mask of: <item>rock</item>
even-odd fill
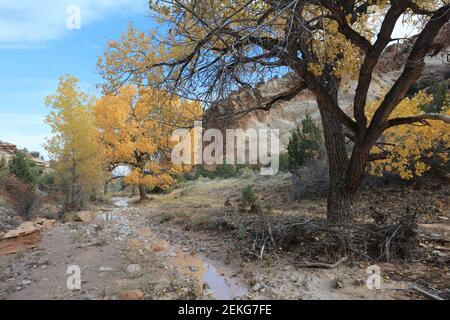
[[[24,250],[34,248],[38,246],[42,238],[41,232],[37,225],[32,222],[25,222],[15,229],[11,230],[5,234],[0,240],[0,256],[12,254]]]
[[[92,213],[89,211],[80,211],[82,212],[77,212],[75,215],[75,221],[80,222],[87,223],[91,223],[94,221],[94,217]]]
[[[164,240],[158,240],[153,243],[152,248],[154,252],[163,252],[168,250],[170,246],[168,242]]]
[[[132,275],[136,275],[143,271],[141,265],[137,264],[130,264],[126,269],[126,273]]]
[[[261,290],[261,285],[259,283],[255,284],[252,288],[252,291],[257,292]]]
[[[33,282],[30,280],[23,280],[22,283],[23,286],[27,286],[31,284]]]
[[[338,278],[334,279],[334,280],[332,284],[333,288],[337,289],[341,289],[344,288],[344,283],[342,279],[341,278]]]
[[[199,270],[198,267],[194,266],[190,266],[189,268],[191,270],[189,271],[196,272]]]
[[[33,221],[35,222],[33,223],[37,224],[38,227],[42,227],[46,229],[49,229],[53,227],[56,222],[56,220],[51,220],[43,218],[39,218]]]
[[[439,257],[446,257],[446,254],[445,253],[438,250],[434,250],[433,252],[432,250],[433,255],[435,255]]]
[[[139,289],[135,289],[137,290],[132,290],[121,292],[119,296],[120,300],[142,300],[143,296],[144,298],[144,293]]]
[[[99,272],[109,272],[114,270],[110,267],[100,267]]]

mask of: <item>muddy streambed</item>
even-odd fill
[[[175,246],[169,243],[168,248],[160,253],[162,258],[169,264],[173,266],[182,277],[198,280],[200,285],[207,289],[214,299],[223,300],[232,300],[245,298],[248,293],[247,287],[242,280],[236,277],[236,272],[216,261],[213,261],[198,253],[193,254]],[[132,217],[127,216],[126,209],[130,207],[129,198],[114,198],[112,203],[116,206],[112,211],[101,213],[96,218],[107,224],[119,225],[120,229],[131,230],[135,231],[143,226],[134,226]],[[150,238],[153,232],[149,232],[148,237]]]

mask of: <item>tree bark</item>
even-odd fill
[[[347,184],[348,165],[349,165],[347,149],[343,125],[335,116],[331,114],[323,104],[325,100],[317,99],[318,105],[320,111],[324,133],[327,156],[329,168],[330,182],[327,204],[327,212],[328,220],[332,222],[339,222],[348,221],[353,219],[351,208],[353,195]],[[338,79],[330,77],[326,80],[326,88],[330,96],[334,103],[338,104],[338,90],[340,84]]]
[[[146,194],[146,189],[144,185],[139,185],[139,190],[140,200],[142,201],[148,199],[148,198]]]
[[[131,185],[131,191],[130,198],[135,198],[133,197],[137,196],[136,187],[136,185]]]
[[[330,184],[327,205],[327,213],[328,219],[332,222],[337,222],[352,220],[351,208],[352,196],[347,188],[346,180],[347,172],[348,159],[343,128],[339,121],[338,121],[322,107],[321,107],[319,102],[319,107],[322,119],[329,169],[330,180]]]

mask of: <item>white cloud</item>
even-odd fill
[[[0,46],[5,48],[10,47],[26,47],[32,45],[41,45],[47,41],[57,39],[68,33],[67,24],[68,15],[67,8],[72,5],[80,6],[81,12],[81,27],[85,26],[108,17],[109,15],[127,12],[139,12],[146,13],[148,0],[42,0],[38,1],[34,0],[0,0]]]

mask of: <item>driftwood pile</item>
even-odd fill
[[[239,243],[240,251],[250,256],[262,259],[264,254],[284,251],[297,252],[302,257],[320,257],[327,256],[332,261],[344,262],[342,258],[375,262],[413,261],[420,252],[417,230],[418,228],[416,215],[409,210],[397,220],[388,224],[379,224],[363,221],[346,224],[330,224],[327,220],[309,219],[301,217],[276,216],[266,213],[259,213],[259,215],[226,217],[217,222],[221,225],[221,229],[226,229]]]

